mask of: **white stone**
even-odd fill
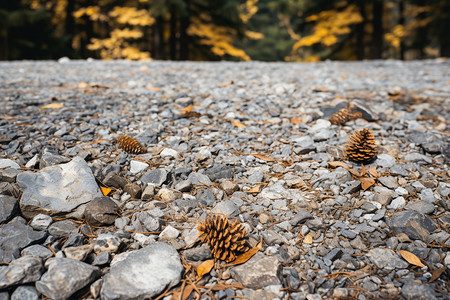
[[[162,240],[169,240],[174,239],[178,237],[180,233],[181,232],[170,225],[168,225],[159,235],[159,239]]]
[[[134,240],[138,242],[143,248],[151,243],[155,242],[155,240],[154,236],[148,236],[141,233],[135,233],[132,235]]]
[[[330,121],[323,119],[319,119],[315,122],[317,123],[311,127],[310,130],[315,132],[316,131],[320,131],[318,130],[329,128],[331,125]]]
[[[130,165],[130,171],[133,175],[134,174],[138,173],[146,169],[149,165],[147,163],[135,160],[131,160]]]
[[[170,148],[165,148],[160,152],[160,156],[163,158],[170,157],[174,158],[178,158],[179,157],[179,153],[175,150]]]
[[[37,230],[46,230],[52,222],[53,221],[51,217],[47,215],[43,214],[39,214],[35,216],[34,216],[30,224],[31,227]]]
[[[20,165],[13,161],[14,160],[6,159],[0,159],[0,169],[2,169],[10,167],[16,169],[20,169]]]
[[[394,209],[394,210],[403,208],[405,206],[406,202],[406,200],[401,196],[400,196],[391,201],[391,203],[386,207],[389,209]]]
[[[399,195],[408,195],[409,193],[405,188],[401,187],[397,187],[395,190],[395,192]]]

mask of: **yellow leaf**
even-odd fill
[[[186,114],[192,111],[195,107],[194,105],[190,105],[190,106],[185,107],[181,112],[182,115]]]
[[[263,155],[264,154],[252,153],[254,154],[250,154],[253,155],[255,157],[264,161],[270,162],[274,162],[277,161],[273,158]]]
[[[398,251],[405,260],[409,263],[413,265],[421,267],[425,267],[425,266],[420,260],[417,256],[410,252],[405,250],[398,250]]]
[[[100,188],[104,196],[107,196],[111,191],[111,189],[104,187],[100,186]]]
[[[366,177],[362,177],[364,178],[359,178],[359,179],[361,182],[361,187],[364,191],[365,190],[369,188],[373,185],[375,184],[375,179]]]
[[[263,184],[259,184],[255,186],[250,189],[251,190],[245,191],[248,193],[260,193],[262,188]]]
[[[63,104],[57,103],[52,103],[47,105],[46,105],[41,108],[40,110],[49,109],[58,109],[63,107]]]
[[[232,266],[244,263],[247,261],[255,254],[260,250],[262,249],[262,238],[255,246],[248,251],[236,257],[236,259],[232,262],[228,264],[225,265],[225,267]]]
[[[214,266],[214,259],[210,259],[210,260],[205,261],[198,266],[197,269],[197,274],[199,279],[203,277],[204,275],[209,273],[212,269]]]
[[[244,127],[245,127],[247,126],[238,121],[232,120],[231,123],[235,126],[239,128]]]
[[[312,235],[313,234],[309,233],[304,237],[303,242],[305,244],[312,244],[313,240]]]

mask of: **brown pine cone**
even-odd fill
[[[374,136],[370,129],[365,128],[360,131],[355,130],[355,134],[351,135],[349,139],[345,148],[348,158],[356,162],[362,163],[366,163],[372,161],[376,157],[377,153]]]
[[[122,149],[128,153],[135,154],[142,154],[147,152],[147,149],[139,143],[136,139],[126,135],[122,135],[124,136],[119,137],[117,141],[117,143],[121,149]]]

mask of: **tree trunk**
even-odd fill
[[[170,18],[170,36],[169,40],[170,48],[170,59],[172,60],[176,60],[177,48],[177,16],[175,8],[173,4],[171,7]]]
[[[383,0],[373,0],[373,18],[372,22],[373,26],[372,39],[372,59],[382,59],[383,39],[383,31],[382,27],[383,13]]]
[[[398,6],[399,12],[399,19],[398,24],[404,27],[405,25],[405,21],[404,4],[405,4],[404,0],[399,0]],[[400,50],[399,48],[400,59],[403,60],[405,59],[405,43],[403,37],[401,37],[400,44]]]
[[[157,18],[156,16],[155,22],[153,25],[153,49],[152,53],[154,59],[159,59],[157,60],[163,59],[164,42],[163,37],[163,21],[164,21],[162,16],[158,16]]]
[[[189,58],[189,37],[187,33],[187,28],[189,27],[190,23],[190,17],[189,0],[185,0],[186,6],[187,8],[185,13],[181,16],[180,21],[180,39],[179,56],[180,60],[188,60]]]
[[[358,0],[357,3],[361,17],[362,17],[362,22],[356,25],[356,48],[357,46],[356,52],[358,61],[359,60],[364,60],[365,58],[365,49],[364,44],[365,30],[366,18],[365,5],[365,1],[363,0]]]
[[[65,47],[71,52],[75,49],[72,48],[72,40],[75,35],[75,23],[73,14],[75,7],[75,1],[73,0],[68,0],[66,8],[65,29],[65,34],[69,35],[70,39],[67,40]]]

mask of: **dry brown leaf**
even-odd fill
[[[379,176],[376,170],[371,166],[369,166],[368,172],[373,176],[376,178],[380,177]]]
[[[142,72],[145,72],[149,70],[149,67],[145,66],[141,66],[139,70]]]
[[[262,189],[263,184],[259,184],[246,191],[248,193],[260,193]]]
[[[111,189],[106,187],[100,186],[100,188],[102,192],[103,195],[106,196],[111,192]]]
[[[94,141],[89,142],[90,146],[91,145],[103,142],[105,140],[103,139],[99,139]]]
[[[273,158],[263,155],[264,154],[252,153],[254,154],[250,154],[253,155],[255,157],[264,161],[270,162],[274,162],[277,161]]]
[[[229,81],[231,82],[228,82],[220,84],[220,87],[226,87],[231,85],[235,83],[233,81]]]
[[[361,183],[361,187],[363,190],[367,190],[369,188],[373,185],[374,185],[376,181],[375,180],[374,178],[362,177],[363,178],[359,178],[359,179]]]
[[[85,82],[83,81],[79,83],[78,86],[79,89],[84,89],[88,87],[89,85]]]
[[[207,274],[211,271],[214,266],[214,259],[210,259],[201,263],[196,269],[198,278],[200,279],[201,278],[206,274]]]
[[[349,167],[346,163],[338,161],[327,162],[332,167],[336,168],[337,167],[342,167],[346,169],[353,175],[357,177],[360,177],[361,175],[359,172]]]
[[[255,246],[248,251],[236,257],[236,259],[232,262],[228,264],[225,265],[225,267],[232,266],[244,263],[247,261],[255,254],[260,250],[262,249],[262,238]]]
[[[235,126],[239,128],[246,127],[246,125],[238,121],[234,120],[232,120],[231,123]]]
[[[429,282],[431,283],[432,282],[439,278],[441,275],[446,269],[446,267],[444,266],[438,269],[433,270],[432,273],[432,277],[431,277]]]
[[[64,107],[64,105],[60,103],[53,103],[46,105],[40,108],[42,109],[39,110],[50,109],[58,109]]]
[[[405,250],[398,250],[398,251],[405,260],[409,263],[413,265],[421,267],[425,267],[425,266],[420,260],[417,256],[410,252]]]
[[[361,170],[360,174],[361,176],[365,176],[367,173],[367,171],[363,164],[361,164]]]
[[[304,237],[303,242],[305,244],[312,244],[313,240],[312,234],[310,233],[309,233]]]
[[[290,119],[291,123],[296,125],[301,124],[303,123],[301,119],[294,117],[293,117]]]
[[[147,90],[154,91],[161,91],[161,88],[157,87],[146,87]]]

